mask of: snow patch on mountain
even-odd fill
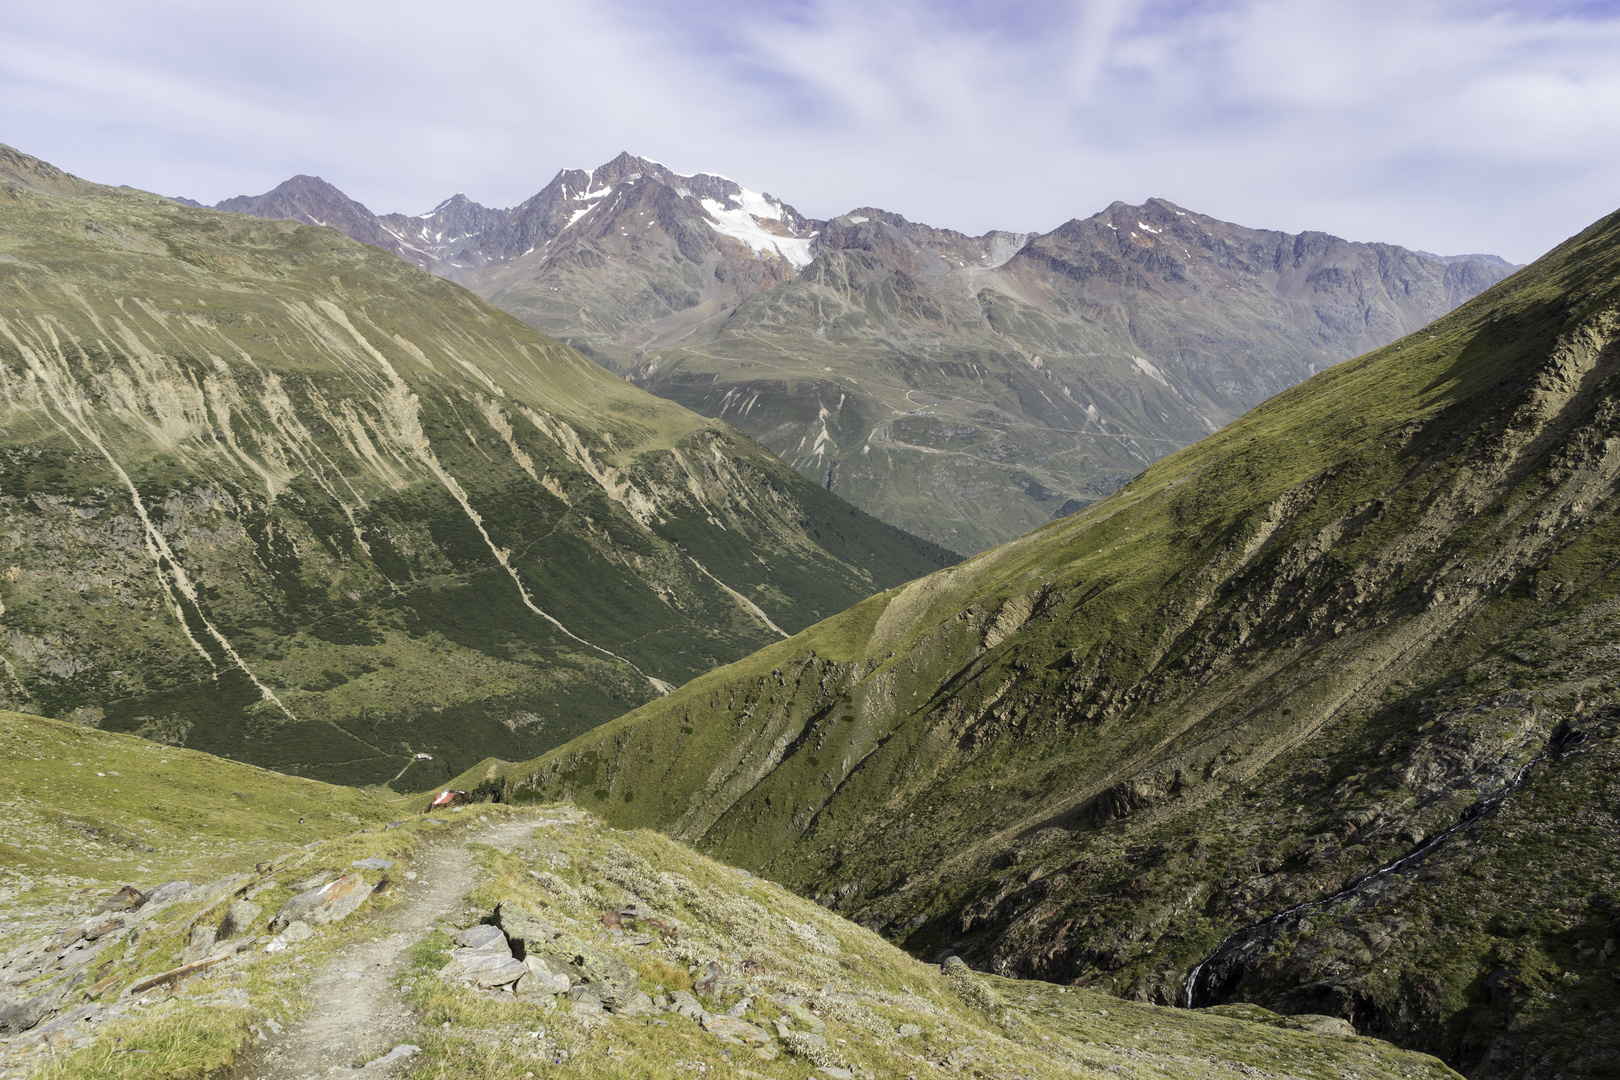
[[[757,193],[742,188],[738,195],[729,196],[728,201],[739,203],[738,207],[729,207],[714,199],[704,198],[700,203],[709,216],[716,231],[740,242],[760,254],[777,254],[800,270],[811,262],[810,248],[813,237],[799,238],[779,236],[762,227],[760,219],[781,221],[781,207]]]

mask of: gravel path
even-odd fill
[[[419,1024],[393,982],[407,964],[406,950],[426,935],[440,918],[454,914],[476,881],[476,871],[466,844],[476,842],[507,849],[524,841],[540,821],[530,818],[496,824],[431,847],[415,867],[419,879],[404,884],[406,901],[396,906],[376,929],[382,936],[355,942],[335,955],[313,978],[307,991],[312,1006],[300,1021],[250,1055],[232,1073],[234,1080],[312,1080],[337,1075],[385,1076],[395,1071],[387,1062],[364,1068],[399,1045],[413,1043]],[[401,1070],[408,1062],[396,1058]]]

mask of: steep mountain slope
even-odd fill
[[[1038,1078],[1101,1076],[1225,1080],[1256,1074],[1314,1080],[1445,1080],[1456,1076],[1436,1060],[1350,1034],[1329,1018],[1284,1019],[1250,1007],[1195,1014],[923,964],[859,927],[777,886],[712,861],[657,833],[614,831],[573,807],[464,807],[431,817],[404,810],[383,829],[380,799],[122,736],[0,711],[0,747],[25,766],[35,797],[26,809],[4,808],[7,843],[61,854],[62,821],[87,830],[86,803],[118,824],[97,824],[84,859],[67,858],[44,872],[0,862],[0,1076],[158,1080],[203,1076],[430,1075],[441,1078],[626,1076],[664,1078],[719,1072],[778,1078],[929,1075],[941,1071]],[[311,905],[348,885],[350,904]]]
[[[323,779],[432,785],[491,753],[520,757],[556,744],[679,683],[951,559],[949,554],[874,520],[801,478],[739,433],[640,391],[463,290],[331,231],[188,208],[142,193],[97,187],[3,147],[0,169],[0,705],[103,725]]]
[[[1436,1052],[1473,1077],[1610,1075],[1616,1059],[1620,786],[1615,642],[1620,642],[1620,214],[1615,214],[1421,333],[1322,373],[1146,471],[1107,500],[965,563],[870,600],[504,775],[512,789],[571,794],[617,823],[654,825],[829,903],[926,955],[954,949],[999,972],[1095,986],[1162,1003],[1185,1002],[1191,973],[1196,1004],[1235,1000],[1348,1017],[1362,1030]]]
[[[1432,257],[1389,245],[1242,228],[1153,199],[1138,208],[1121,203],[1043,235],[1000,232],[971,237],[868,207],[828,221],[807,220],[787,205],[714,175],[681,176],[656,163],[624,154],[593,171],[562,171],[542,192],[511,210],[488,209],[458,195],[421,217],[373,216],[352,226],[351,203],[333,188],[316,197],[301,177],[264,196],[220,203],[222,209],[329,224],[458,282],[656,393],[745,429],[815,480],[886,520],[959,551],[980,551],[1107,494],[1131,475],[1315,371],[1415,330],[1506,275],[1512,268],[1495,256]]]

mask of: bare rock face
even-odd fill
[[[450,954],[450,961],[440,972],[440,978],[449,982],[459,982],[487,988],[511,985],[526,977],[530,968],[521,960],[515,959],[507,938],[500,928],[490,925],[479,925],[460,931],[454,938],[457,945]]]
[[[557,929],[516,903],[504,901],[495,910],[496,922],[527,965],[533,981],[519,988],[559,993],[581,986],[605,1007],[617,1011],[631,1006],[640,992],[637,976],[617,957],[576,936]]]
[[[247,900],[236,900],[229,905],[218,928],[216,940],[222,942],[238,936],[249,930],[262,911],[262,907]]]
[[[215,927],[199,926],[193,929],[190,935],[188,944],[181,957],[181,965],[192,964],[209,956],[215,945],[217,931]]]
[[[342,920],[363,904],[370,894],[370,889],[362,875],[355,874],[345,876],[325,885],[300,894],[287,901],[270,922],[270,929],[277,932],[296,920],[312,925],[328,924]]]

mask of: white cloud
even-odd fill
[[[1423,0],[1334,3],[1276,0],[1159,4],[1138,0],[962,5],[809,0],[793,5],[736,2],[686,7],[629,0],[591,5],[483,0],[458,5],[297,0],[221,5],[191,0],[69,0],[51,5],[13,5],[0,16],[0,139],[92,178],[210,200],[264,190],[293,172],[318,172],[376,210],[422,211],[456,189],[501,206],[526,198],[562,166],[590,167],[627,148],[684,170],[717,170],[822,217],[868,203],[956,229],[1045,229],[1118,200],[1158,195],[1247,225],[1323,230],[1445,251],[1492,250],[1525,260],[1620,204],[1620,15]]]

